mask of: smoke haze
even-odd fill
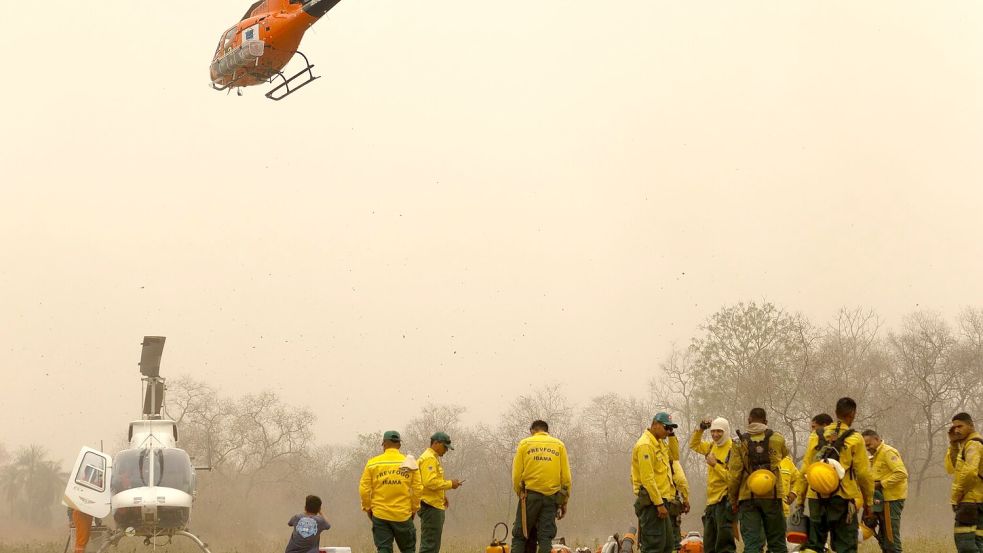
[[[928,307],[951,318],[983,297],[980,214],[983,140],[983,6],[974,2],[899,2],[694,5],[668,2],[417,2],[343,1],[308,34],[302,47],[324,78],[283,103],[268,102],[256,88],[237,99],[207,89],[207,67],[219,36],[246,6],[227,2],[151,4],[114,0],[98,3],[54,2],[56,16],[35,25],[11,25],[6,37],[29,57],[0,91],[2,185],[0,224],[4,444],[9,450],[39,442],[67,464],[82,445],[117,444],[140,409],[139,342],[143,335],[166,335],[162,375],[192,375],[233,396],[272,390],[287,404],[312,409],[318,443],[351,443],[359,434],[400,427],[428,403],[463,405],[467,424],[496,420],[516,395],[560,383],[572,401],[585,402],[597,392],[644,388],[675,343],[685,344],[720,306],[762,298],[825,322],[844,306],[870,306],[894,329],[911,312]]]

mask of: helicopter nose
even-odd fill
[[[146,524],[155,524],[158,520],[157,503],[152,503],[148,504],[144,503],[141,508],[141,520]]]

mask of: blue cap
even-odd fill
[[[447,433],[443,432],[437,432],[431,436],[431,442],[437,442],[445,444],[450,450],[454,449],[451,443],[451,439]]]
[[[671,417],[668,413],[664,412],[659,412],[653,417],[653,422],[658,422],[667,428],[676,428],[679,426],[673,422]]]

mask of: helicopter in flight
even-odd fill
[[[165,544],[171,542],[176,535],[191,539],[204,553],[211,553],[205,543],[188,529],[196,485],[196,471],[187,452],[178,447],[178,429],[175,421],[163,418],[161,414],[165,390],[164,379],[158,375],[165,337],[148,336],[143,339],[140,367],[144,392],[142,419],[129,423],[128,446],[113,457],[101,451],[87,447],[82,448],[70,474],[63,501],[68,507],[100,519],[112,515],[116,528],[103,539],[97,551],[101,553],[111,546],[117,546],[124,537],[143,537],[145,545],[161,545],[158,540],[166,539]]]
[[[313,75],[313,66],[305,55],[297,50],[304,34],[314,23],[337,4],[341,0],[258,0],[250,6],[237,24],[225,31],[220,39],[210,66],[211,86],[217,90],[230,90],[235,87],[240,96],[242,87],[272,83],[279,78],[282,82],[266,93],[265,97],[279,101],[320,77]],[[282,71],[296,52],[304,59],[305,67],[289,78]]]

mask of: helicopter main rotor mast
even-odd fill
[[[162,336],[145,336],[142,345],[141,360],[139,364],[143,382],[146,386],[142,414],[144,420],[161,418],[161,411],[164,395],[164,379],[159,376],[160,364],[164,345],[166,338]]]

